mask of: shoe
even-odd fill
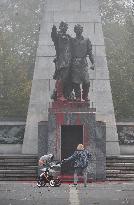
[[[72,187],[75,187],[77,190],[77,184],[73,184]]]
[[[75,187],[78,185],[74,183],[72,186]]]
[[[37,185],[40,189],[41,185],[41,184],[37,183]]]
[[[81,98],[76,98],[76,102],[81,102]]]

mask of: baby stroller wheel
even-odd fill
[[[46,182],[44,181],[38,181],[37,184],[38,187],[44,187],[46,184]]]
[[[55,180],[53,178],[51,181],[50,179],[49,185],[52,187],[56,186],[55,185]]]
[[[61,185],[61,180],[57,178],[56,180],[55,178],[55,186],[58,187]]]

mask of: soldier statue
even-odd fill
[[[55,89],[56,95],[56,97],[53,96],[54,99],[62,101],[67,100],[64,98],[67,98],[69,94],[70,91],[68,91],[68,86],[67,86],[70,73],[71,57],[71,37],[66,33],[68,28],[68,24],[62,21],[59,26],[59,31],[57,31],[57,29],[55,25],[54,24],[52,30],[51,34],[52,42],[53,40],[56,52],[56,58],[54,59],[55,67],[55,72],[53,77],[56,81]]]
[[[68,27],[67,23],[63,22],[61,22],[59,27],[59,31],[58,32],[56,26],[53,26],[51,34],[51,37],[54,43],[55,48],[56,52],[56,58],[54,59],[55,67],[54,79],[56,80],[56,84],[55,88],[56,92],[56,100],[60,100],[63,101],[70,98],[73,90],[74,90],[75,96],[75,100],[77,101],[81,101],[81,90],[80,86],[82,83],[82,98],[84,101],[88,101],[88,96],[90,84],[89,77],[88,69],[87,56],[89,56],[89,58],[92,64],[91,69],[94,70],[94,60],[92,52],[92,45],[89,39],[90,38],[85,38],[82,36],[83,28],[82,26],[78,24],[74,26],[74,31],[77,37],[73,38],[70,35],[66,34]]]
[[[81,25],[77,24],[76,26],[75,24],[74,30],[76,37],[72,39],[72,54],[71,73],[71,78],[73,85],[74,90],[76,99],[76,101],[81,101],[81,91],[80,86],[82,83],[82,98],[84,101],[88,101],[88,96],[90,84],[89,77],[88,69],[88,65],[86,57],[89,56],[89,58],[92,64],[91,69],[94,70],[94,60],[92,52],[92,45],[89,39],[90,38],[85,38],[82,36],[83,28]]]

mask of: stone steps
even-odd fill
[[[0,155],[0,181],[4,180],[11,181],[27,181],[36,180],[38,167],[37,156],[33,155],[16,155],[18,156],[12,155]],[[134,181],[134,156],[120,156],[118,157],[107,157],[106,172],[106,177],[108,181]],[[71,181],[67,177],[63,177],[63,181]],[[71,178],[72,182],[73,178]]]
[[[107,180],[112,181],[134,181],[134,156],[118,156],[114,157],[107,157],[106,164],[106,176]]]
[[[33,170],[37,169],[37,165],[35,166],[29,166],[31,165],[28,166],[24,165],[26,166],[22,166],[18,165],[20,166],[16,165],[10,165],[10,170]],[[5,166],[0,166],[0,171],[3,170],[9,170],[9,166],[7,165]]]
[[[36,180],[37,176],[38,165],[38,161],[37,156],[33,155],[0,155],[0,181],[31,181]]]

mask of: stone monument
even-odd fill
[[[31,93],[26,126],[24,140],[23,144],[22,153],[27,154],[38,154],[38,123],[42,121],[49,124],[49,120],[53,115],[51,111],[54,109],[55,104],[52,103],[51,96],[55,87],[55,81],[53,78],[53,74],[55,71],[55,66],[53,62],[55,55],[55,48],[53,42],[51,38],[51,31],[53,24],[58,28],[61,21],[65,21],[69,26],[68,31],[68,35],[74,38],[74,26],[79,23],[83,28],[83,36],[84,36],[90,39],[93,45],[93,51],[95,62],[90,59],[91,63],[94,64],[95,63],[94,71],[90,70],[89,72],[90,82],[90,108],[96,108],[96,121],[102,121],[106,123],[106,152],[108,156],[117,155],[121,154],[120,153],[114,111],[108,70],[107,65],[103,34],[101,21],[99,9],[99,4],[97,0],[91,1],[93,0],[72,0],[46,0],[45,3],[39,39],[39,45],[37,51],[36,60]],[[82,107],[79,112],[84,112],[83,110],[87,108],[87,104],[84,109]],[[79,87],[77,90],[79,95]],[[86,112],[91,112],[91,109]],[[65,125],[68,121],[65,120]],[[69,118],[68,114],[66,117]],[[51,142],[48,140],[49,144]]]

